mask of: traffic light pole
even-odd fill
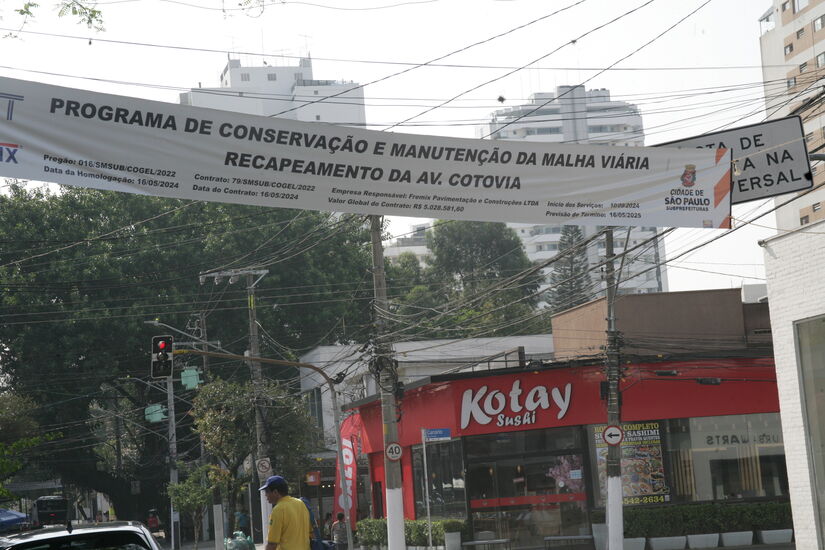
[[[340,431],[340,414],[335,387],[335,382],[323,369],[308,363],[296,362],[249,356],[241,356],[233,354],[213,352],[191,349],[176,350],[174,355],[192,354],[234,360],[253,360],[261,364],[269,364],[281,366],[289,366],[309,369],[319,374],[325,381],[329,389],[332,402],[337,458],[340,479],[344,482],[346,478],[345,474],[343,449]],[[347,529],[348,550],[354,550],[354,543],[351,529]],[[351,525],[350,507],[344,507],[345,521],[347,525]]]
[[[175,419],[175,409],[173,387],[173,376],[168,376],[166,384],[167,390],[168,437],[169,439],[169,462],[170,484],[176,484],[178,481],[178,472],[176,464],[177,456],[176,430]],[[174,550],[180,550],[179,523],[176,517],[180,515],[175,511],[171,498],[170,500],[170,530],[171,548]]]

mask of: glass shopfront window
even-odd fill
[[[824,538],[822,518],[825,518],[825,451],[825,397],[825,316],[797,322],[795,326],[799,376],[799,383],[802,389],[802,419],[806,434],[809,439],[807,452],[810,466],[810,481],[813,490],[814,514],[818,541],[821,548]],[[796,452],[802,452],[797,447]]]
[[[788,485],[779,413],[753,414],[664,420],[622,425],[626,436],[621,445],[622,455],[623,502],[626,506],[673,502],[716,501],[734,499],[787,496]],[[594,503],[598,508],[605,505],[605,466],[607,447],[601,436],[602,426],[591,426],[589,430],[593,463],[593,486],[600,489],[594,492]]]
[[[784,496],[788,494],[787,474],[779,413],[756,414],[670,420],[668,452],[674,500],[681,502]]]
[[[467,517],[464,472],[460,439],[447,442],[428,443],[426,447],[427,451],[427,469],[429,485],[430,517],[435,518],[458,518],[463,519]],[[426,518],[427,513],[424,468],[423,461],[422,446],[413,449],[413,459],[414,493],[417,518]]]
[[[467,461],[467,486],[474,534],[473,539],[508,538],[514,547],[540,547],[544,545],[543,537],[548,535],[589,533],[589,524],[586,511],[586,495],[583,459],[581,452],[581,428],[561,428],[496,434],[464,438]]]

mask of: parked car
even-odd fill
[[[73,548],[87,550],[161,550],[160,546],[146,527],[139,522],[127,521],[118,521],[101,524],[72,526],[68,524],[60,527],[54,526],[27,532],[0,536],[0,550],[49,550]]]

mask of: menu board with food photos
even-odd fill
[[[623,496],[623,505],[650,504],[668,502],[670,498],[670,490],[666,483],[662,453],[660,426],[658,421],[622,424],[624,438],[621,444],[621,461]],[[608,448],[601,435],[607,425],[598,425],[592,427],[601,502],[606,500],[606,467]]]

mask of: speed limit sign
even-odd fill
[[[385,453],[388,459],[392,461],[396,461],[400,460],[403,451],[401,446],[397,443],[391,443],[385,448]]]

